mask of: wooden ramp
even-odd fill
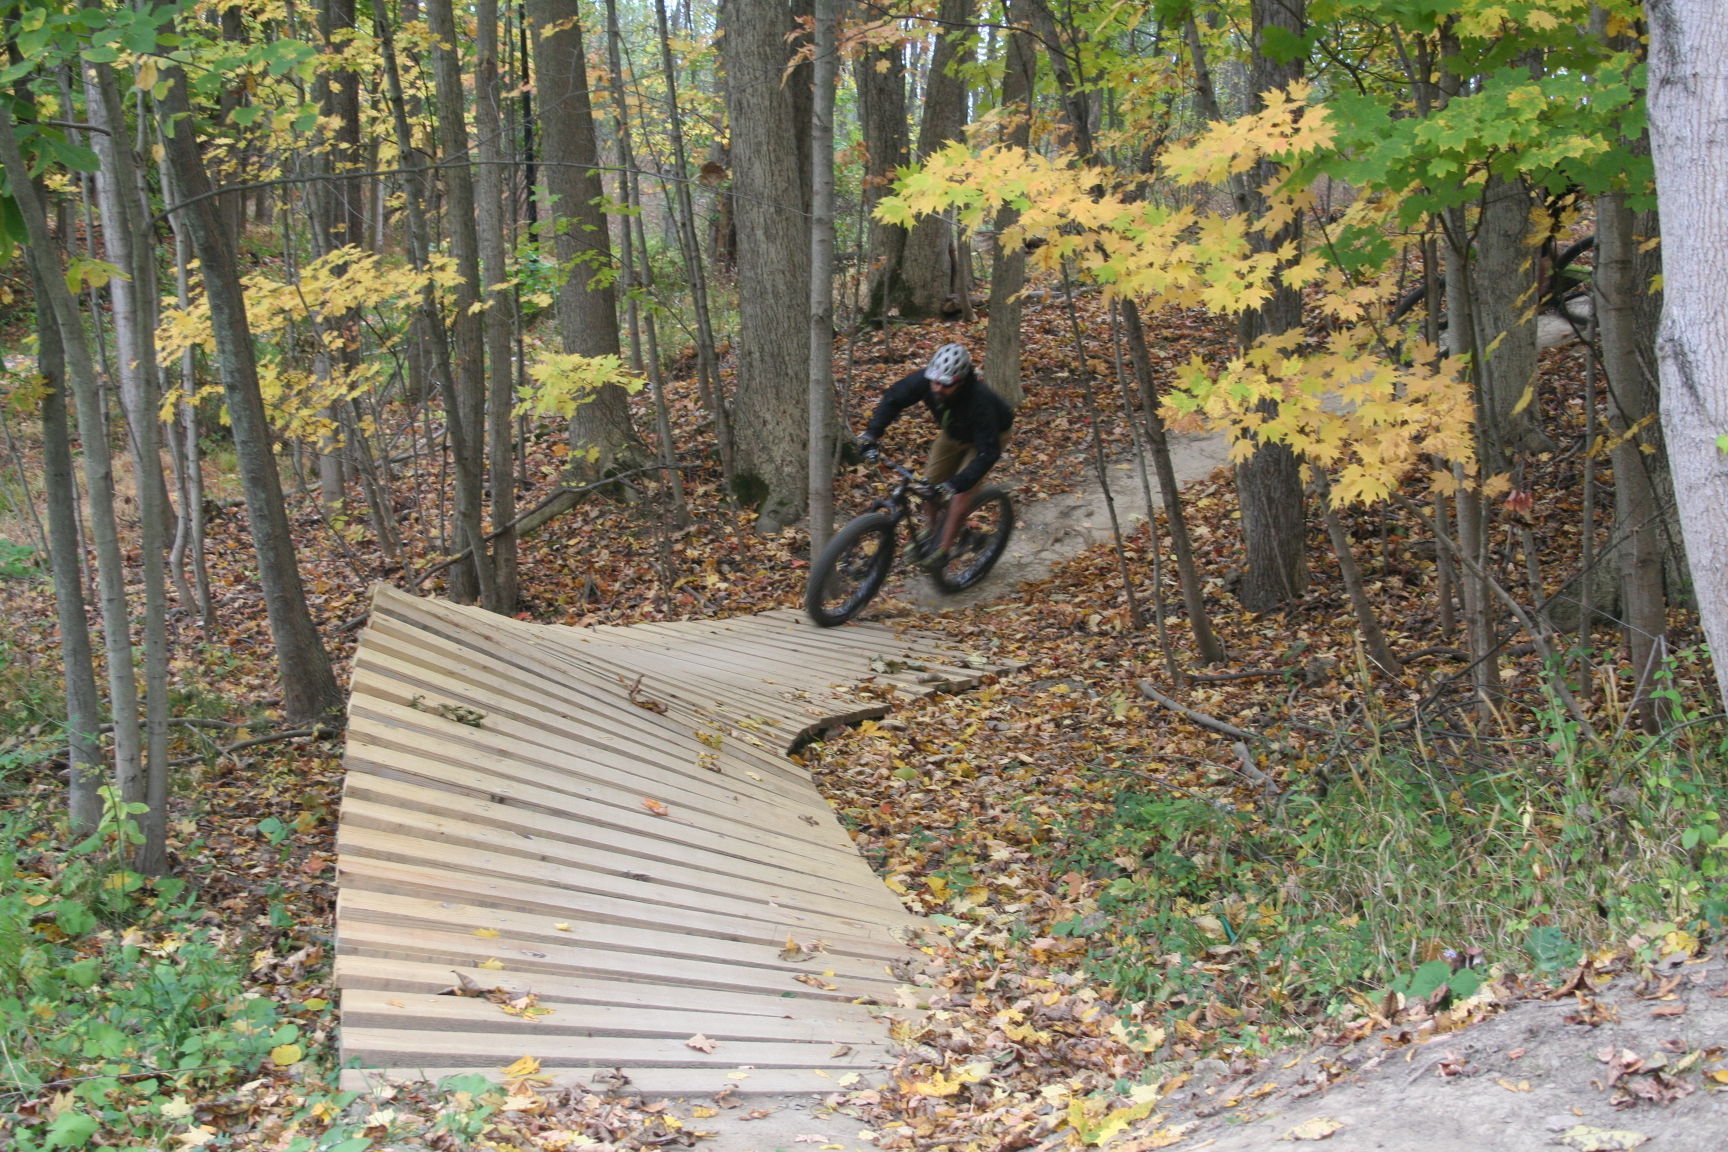
[[[530,624],[378,587],[353,672],[339,847],[336,977],[347,1087],[476,1071],[493,1078],[526,1055],[555,1083],[634,1088],[652,1094],[825,1092],[867,1079],[890,1059],[886,1011],[896,1010],[896,965],[921,927],[864,863],[805,773],[784,752],[825,725],[883,714],[894,696],[970,686],[990,667],[940,641],[866,624],[821,631],[788,610],[724,621],[582,629]]]

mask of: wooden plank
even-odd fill
[[[569,932],[557,930],[551,917],[457,901],[383,894],[353,887],[343,889],[339,898],[346,923],[364,922],[470,932],[483,950],[496,948],[497,954],[537,952],[546,947],[579,944],[582,948],[608,950],[642,956],[678,958],[695,954],[710,962],[725,963],[744,969],[758,969],[764,981],[776,973],[789,977],[818,973],[832,981],[892,982],[884,957],[860,957],[839,952],[819,954],[797,962],[779,958],[783,941],[739,939],[711,933],[685,932],[681,925],[619,924],[596,919],[571,920]]]
[[[684,1038],[589,1037],[548,1033],[531,1037],[522,1034],[365,1027],[344,1028],[343,1059],[358,1058],[382,1065],[411,1063],[417,1060],[447,1064],[507,1065],[525,1055],[533,1055],[544,1068],[595,1066],[638,1068],[708,1068],[721,1070],[819,1067],[842,1072],[879,1067],[891,1057],[886,1044],[825,1045],[775,1041],[742,1041],[717,1046],[713,1052],[703,1052],[685,1045]]]
[[[483,989],[503,988],[518,996],[531,991],[546,1003],[615,1007],[631,1011],[647,1009],[675,1012],[698,1023],[705,1013],[764,1016],[779,1020],[801,1020],[838,1024],[883,1011],[843,1000],[813,998],[784,993],[734,991],[605,979],[595,976],[501,970],[409,960],[383,959],[345,952],[335,958],[335,975],[338,988],[386,993],[439,994],[456,985],[458,972]],[[905,1008],[892,1009],[894,1016],[910,1015]]]
[[[882,1074],[876,1069],[857,1069],[845,1073],[820,1069],[760,1069],[725,1071],[717,1069],[631,1068],[624,1076],[616,1064],[598,1067],[549,1069],[535,1081],[542,1092],[565,1088],[602,1093],[621,1089],[654,1097],[708,1097],[727,1092],[739,1097],[825,1095],[847,1087],[862,1087],[882,1082]],[[377,1092],[391,1085],[442,1081],[455,1075],[478,1075],[499,1084],[504,1081],[499,1067],[420,1066],[376,1069],[355,1068],[342,1071],[339,1084],[342,1090],[363,1093]]]
[[[749,790],[750,768],[734,764],[724,772],[710,771],[687,761],[683,766],[637,762],[621,766],[580,750],[512,750],[505,742],[442,734],[435,730],[392,725],[370,700],[351,709],[351,740],[365,748],[368,759],[392,767],[424,760],[467,771],[477,780],[500,778],[525,786],[516,794],[521,802],[537,806],[580,810],[590,803],[610,803],[640,809],[644,795],[678,802],[685,810],[702,809],[716,817],[758,821],[766,810],[797,817],[805,830],[792,838],[814,840],[831,847],[845,842],[831,808],[806,784],[806,798],[786,799]],[[485,794],[499,791],[496,785],[472,790]]]
[[[466,900],[515,914],[538,915],[581,937],[588,922],[659,929],[674,921],[678,932],[780,949],[792,938],[808,948],[823,944],[824,952],[885,962],[903,959],[912,951],[896,941],[871,941],[840,933],[817,934],[785,922],[759,919],[773,908],[751,908],[747,915],[719,908],[675,908],[597,893],[577,893],[519,879],[514,884],[452,867],[412,867],[345,855],[340,866],[345,891],[364,891],[384,896],[417,896],[441,902]]]
[[[523,677],[502,662],[469,658],[453,645],[450,651],[433,651],[385,634],[356,660],[355,677],[386,673],[381,689],[388,692],[390,678],[408,687],[408,692],[396,694],[399,703],[408,704],[415,695],[427,695],[436,703],[464,703],[492,716],[511,720],[543,742],[556,735],[604,751],[626,763],[635,760],[657,763],[656,750],[665,750],[667,760],[693,762],[702,745],[696,734],[706,721],[693,717],[681,725],[628,702],[625,686],[613,684],[607,697],[600,688],[574,696],[549,679],[535,680]],[[771,749],[748,751],[740,747],[735,753],[750,758],[763,788],[791,798],[809,783]]]
[[[714,914],[750,924],[752,933],[784,943],[789,937],[801,942],[822,941],[832,949],[893,959],[905,955],[910,949],[886,930],[869,920],[795,911],[765,900],[751,901],[719,893],[684,893],[679,901],[667,901],[665,888],[619,876],[586,881],[582,871],[545,866],[517,858],[497,858],[496,866],[479,871],[444,858],[413,837],[348,828],[340,857],[340,881],[343,885],[387,893],[420,894],[442,898],[463,894],[480,903],[526,911],[539,911],[560,920],[580,900],[593,900],[589,914],[607,914],[614,905],[625,906],[617,921],[627,923],[652,913],[681,918],[692,912]],[[377,857],[367,855],[364,841],[357,846],[355,837],[365,837],[382,847]]]
[[[831,867],[814,871],[805,859],[775,855],[763,860],[708,846],[695,837],[640,835],[626,829],[514,809],[382,777],[359,776],[349,779],[342,822],[391,832],[410,828],[449,847],[465,845],[492,851],[511,852],[533,859],[662,879],[674,869],[692,869],[715,878],[695,881],[700,890],[740,893],[818,910],[821,898],[838,902],[834,910],[850,916],[885,915],[915,923],[860,860],[836,856]],[[598,857],[615,854],[632,858],[605,869]],[[466,858],[458,853],[449,858],[460,864]]]
[[[424,1028],[532,1036],[557,1035],[685,1040],[698,1033],[722,1045],[732,1042],[781,1042],[833,1046],[841,1044],[881,1044],[885,1031],[879,1022],[860,1012],[844,1018],[811,1019],[711,1012],[699,1013],[675,1009],[558,1003],[550,1003],[536,996],[534,1005],[547,1013],[530,1017],[508,1014],[502,1005],[483,998],[351,989],[341,993],[340,1003],[344,1027],[372,1027],[395,1030]]]
[[[471,967],[494,961],[531,978],[536,974],[592,975],[604,979],[754,993],[784,994],[844,1001],[863,999],[890,1000],[894,996],[891,980],[866,981],[859,978],[824,979],[820,970],[807,974],[733,965],[703,958],[637,954],[574,944],[540,944],[528,947],[479,938],[460,930],[373,923],[360,919],[343,922],[337,941],[338,951],[384,959],[424,960]],[[825,981],[818,986],[793,979],[801,974]]]

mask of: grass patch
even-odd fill
[[[1083,968],[1127,999],[1165,1005],[1174,1020],[1205,1012],[1210,1026],[1239,1017],[1243,1035],[1342,1010],[1363,993],[1426,993],[1453,968],[1556,975],[1588,952],[1632,942],[1651,951],[1694,947],[1728,922],[1728,734],[1719,718],[1682,717],[1660,737],[1626,739],[1608,752],[1587,752],[1551,733],[1547,758],[1508,759],[1495,771],[1465,770],[1421,746],[1389,748],[1355,763],[1326,793],[1291,795],[1274,813],[1252,814],[1199,798],[1173,797],[1125,777],[1108,814],[1062,831],[1057,869],[1076,869],[1100,882],[1096,911],[1057,923],[1054,932],[1084,940]]]

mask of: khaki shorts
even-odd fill
[[[929,483],[938,484],[950,478],[967,466],[976,457],[976,450],[972,444],[958,440],[941,431],[931,447],[927,461],[925,478]],[[1001,450],[1005,455],[1011,439],[1011,430],[1001,432],[1000,439]]]

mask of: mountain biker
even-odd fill
[[[937,548],[921,559],[926,568],[939,569],[945,565],[971,503],[971,493],[1002,455],[1013,420],[1013,409],[978,378],[968,349],[960,343],[947,343],[937,350],[927,365],[892,384],[881,397],[858,443],[867,461],[877,459],[877,442],[903,410],[922,401],[940,429],[928,455],[925,476],[949,501]],[[926,533],[935,531],[934,506],[926,509]]]

